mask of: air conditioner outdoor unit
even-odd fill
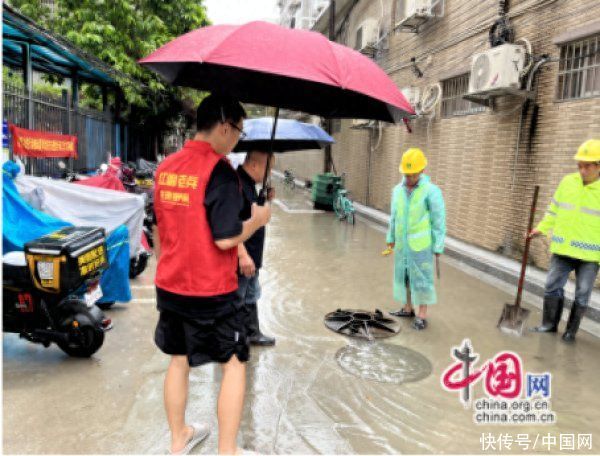
[[[400,18],[399,25],[407,27],[417,27],[436,15],[433,10],[436,5],[440,3],[440,0],[405,0],[400,4],[404,7],[400,9]]]
[[[351,129],[367,128],[371,125],[371,121],[366,119],[352,119]]]
[[[485,92],[501,92],[505,89],[520,89],[521,85],[520,74],[524,67],[526,51],[522,46],[510,44],[505,44],[490,49],[473,56],[469,84],[469,94],[473,94]]]
[[[406,87],[400,90],[404,96],[413,108],[420,104],[421,96],[421,92],[419,87]]]
[[[367,19],[359,26],[356,32],[356,38],[355,49],[360,51],[364,51],[371,47],[375,45],[379,39],[379,25],[377,19]]]

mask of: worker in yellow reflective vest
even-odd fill
[[[393,189],[390,221],[386,241],[389,249],[394,249],[394,298],[405,306],[392,314],[399,317],[415,317],[412,327],[418,331],[427,328],[427,307],[437,302],[434,280],[434,255],[438,256],[443,253],[446,232],[445,217],[445,206],[441,191],[423,172],[427,164],[427,160],[421,149],[411,148],[403,154],[400,169],[405,178]],[[418,314],[414,312],[413,305],[419,305]]]
[[[578,163],[579,172],[567,175],[562,179],[540,224],[530,233],[531,237],[541,234],[547,235],[551,234],[551,261],[545,287],[542,322],[540,326],[532,329],[536,332],[556,332],[560,321],[564,305],[564,287],[572,270],[576,272],[576,284],[575,299],[572,306],[563,340],[567,342],[574,341],[581,320],[586,311],[599,268],[600,258],[600,140],[592,139],[582,144],[574,158]]]

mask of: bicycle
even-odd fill
[[[353,225],[355,224],[355,209],[352,200],[349,198],[347,190],[343,188],[343,185],[345,173],[343,173],[341,183],[342,181],[342,186],[336,190],[333,202],[333,208],[336,215],[340,221],[345,220],[349,223]]]
[[[285,170],[284,171],[284,179],[283,181],[284,187],[288,188],[291,190],[295,189],[296,185],[295,181],[295,177],[292,171],[288,169],[287,169]]]

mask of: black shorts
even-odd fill
[[[235,354],[240,362],[246,362],[249,358],[249,348],[246,325],[246,309],[243,307],[225,315],[210,319],[185,317],[173,311],[161,309],[155,333],[155,343],[165,354],[174,355],[186,355],[190,366],[194,367],[211,362],[225,363]]]

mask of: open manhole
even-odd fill
[[[334,331],[348,336],[364,338],[370,340],[377,338],[383,338],[393,336],[399,332],[401,325],[399,320],[388,314],[385,314],[378,309],[373,312],[351,309],[338,309],[334,312],[329,313],[324,317],[325,325],[330,329]]]
[[[360,342],[341,348],[336,354],[336,360],[343,370],[357,377],[377,382],[399,384],[419,381],[429,376],[432,372],[432,364],[425,356],[418,352],[409,348],[397,345],[368,342]]]

